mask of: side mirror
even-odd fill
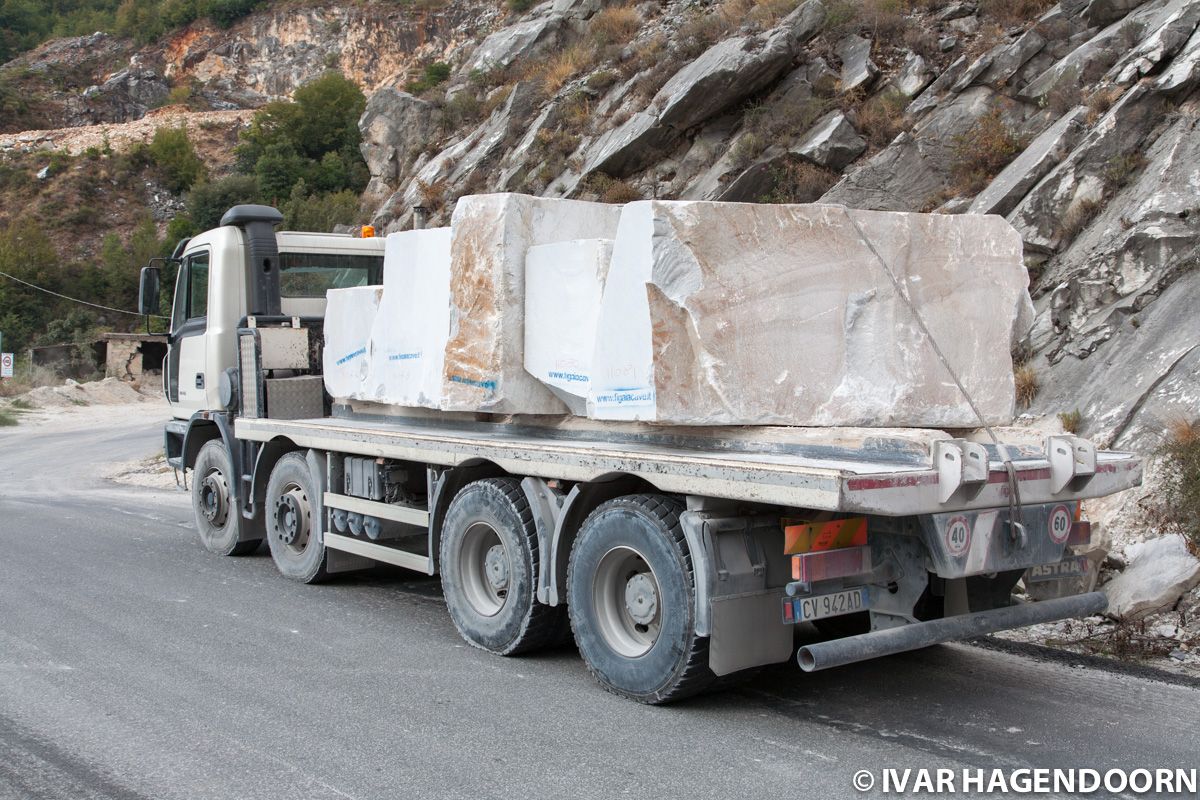
[[[138,306],[139,314],[146,316],[159,314],[160,280],[160,268],[156,266],[146,266],[141,269],[140,276]]]

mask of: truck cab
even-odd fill
[[[163,372],[163,389],[175,419],[185,420],[200,412],[220,410],[219,377],[237,366],[237,329],[255,314],[311,319],[324,317],[326,290],[381,283],[384,239],[372,237],[360,238],[344,234],[281,231],[273,234],[275,247],[251,240],[253,227],[273,223],[282,217],[271,208],[241,206],[226,215],[221,226],[181,243],[174,257],[178,264],[170,324],[170,346]],[[266,259],[278,282],[279,309],[256,303],[255,279]],[[249,268],[252,256],[258,270]]]

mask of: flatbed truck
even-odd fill
[[[1016,602],[1013,589],[1028,568],[1056,565],[1060,574],[1088,567],[1074,551],[1091,537],[1079,503],[1139,484],[1142,461],[1129,453],[1099,451],[1086,439],[1067,434],[1047,436],[1039,445],[1009,445],[980,435],[927,430],[748,427],[685,428],[571,418],[449,413],[334,400],[325,393],[321,378],[323,294],[325,289],[380,282],[383,240],[342,235],[275,232],[282,216],[267,206],[235,206],[219,227],[180,244],[164,387],[174,416],[165,429],[166,459],[189,478],[196,525],[205,548],[223,556],[246,555],[265,543],[284,577],[309,584],[382,562],[439,578],[450,617],[466,642],[499,655],[516,655],[573,641],[597,681],[611,692],[649,704],[691,696],[746,670],[795,658],[803,671],[813,671],[993,631],[1101,612],[1107,603],[1099,591],[1039,602]],[[145,314],[158,307],[159,270],[143,269],[139,302]],[[795,630],[809,621],[830,638],[795,647]]]

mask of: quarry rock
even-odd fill
[[[479,70],[485,72],[492,69],[505,67],[517,60],[529,58],[555,44],[565,24],[565,14],[555,11],[551,3],[544,3],[529,16],[512,25],[500,29],[486,37],[475,50],[467,70]]]
[[[837,53],[842,62],[842,69],[839,88],[843,92],[849,92],[860,87],[868,88],[880,72],[870,57],[872,42],[868,39],[852,35],[844,38],[837,45]]]
[[[445,353],[441,406],[443,410],[533,414],[562,414],[567,408],[549,389],[524,369],[525,260],[530,247],[577,239],[613,238],[620,212],[620,206],[510,194],[466,196],[458,201],[452,219],[450,294],[450,331]]]
[[[362,138],[360,150],[372,176],[373,186],[368,190],[371,197],[386,198],[405,169],[434,136],[440,121],[440,111],[432,104],[392,87],[384,87],[372,94],[358,123]]]
[[[1157,538],[1153,538],[1129,549],[1133,550],[1131,563],[1126,569],[1102,587],[1109,600],[1108,614],[1114,617],[1128,619],[1172,608],[1182,595],[1200,583],[1200,562],[1188,551],[1183,537],[1176,533]]]
[[[700,425],[737,424],[963,427],[978,425],[894,287],[889,269],[913,301],[989,423],[1009,422],[1013,411],[1013,379],[1009,346],[1032,318],[1019,237],[1000,217],[924,215],[854,211],[827,205],[760,205],[644,200],[623,207],[601,305],[588,406],[589,417]],[[880,252],[887,269],[872,254],[868,241]]]
[[[612,241],[608,239],[588,239],[562,242],[531,247],[526,258],[525,277],[525,327],[524,360],[525,369],[549,387],[568,407],[573,414],[584,416],[596,341],[596,331],[603,289],[612,254]]]
[[[1064,158],[1077,144],[1086,130],[1087,108],[1079,106],[1063,116],[1030,143],[1013,161],[1008,164],[974,200],[967,213],[1007,215],[1033,186]]]
[[[909,52],[902,65],[895,81],[896,88],[907,98],[914,98],[930,84],[935,77],[922,56]]]
[[[1060,248],[1082,219],[1101,202],[1114,174],[1114,160],[1137,152],[1147,134],[1160,119],[1157,111],[1162,107],[1145,86],[1139,85],[1132,88],[1100,119],[1072,152],[1037,184],[1009,215],[1010,220],[1021,234],[1027,248],[1049,253]]]
[[[835,111],[823,116],[791,151],[821,166],[834,170],[839,171],[865,151],[867,144],[842,112]]]

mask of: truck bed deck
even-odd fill
[[[662,491],[821,510],[901,516],[1008,505],[1008,477],[995,447],[988,445],[988,477],[970,496],[939,501],[940,474],[933,464],[933,444],[952,437],[942,431],[826,428],[667,428],[634,424],[600,426],[558,421],[550,425],[524,421],[493,422],[430,416],[392,416],[353,412],[339,407],[330,418],[291,420],[238,418],[236,436],[261,442],[284,437],[303,447],[453,466],[480,460],[493,462],[512,474],[573,481],[594,481],[618,473],[638,475]],[[1082,484],[1051,492],[1051,465],[1041,448],[1027,445],[1011,448],[1023,504],[1045,503],[1106,495],[1138,484],[1141,473],[1141,460],[1128,453],[1098,452],[1094,474]]]

